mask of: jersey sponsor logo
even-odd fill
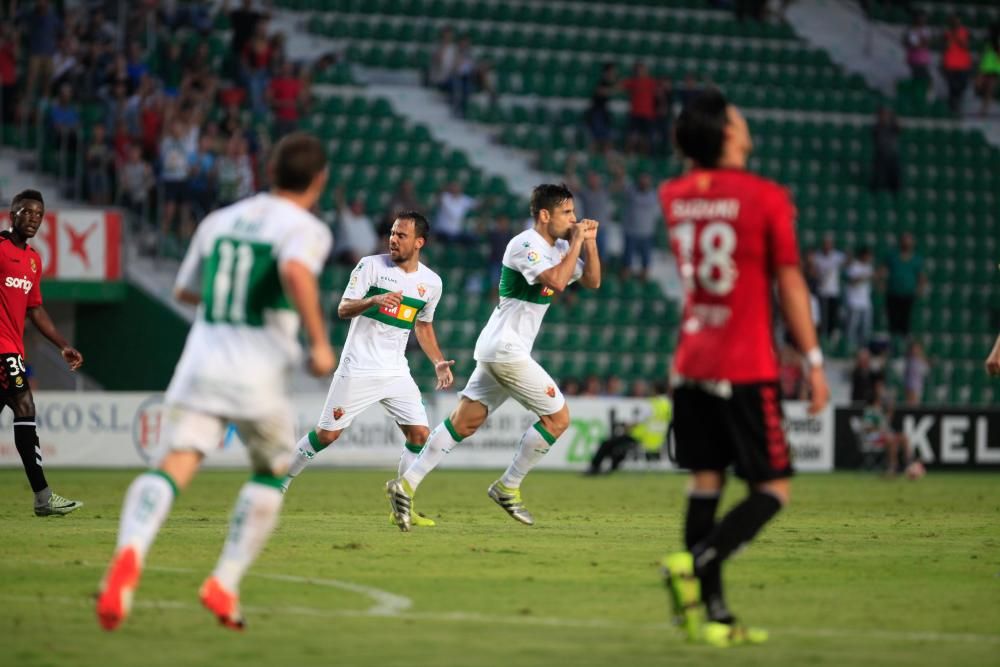
[[[22,289],[26,295],[31,291],[34,283],[25,276],[21,278],[16,278],[8,276],[5,281],[5,286],[11,288]]]
[[[396,306],[383,305],[379,310],[383,314],[401,321],[409,323],[413,322],[417,313],[417,309],[411,306],[404,304]]]
[[[338,407],[333,410],[332,415],[335,421],[340,419],[344,414],[344,410],[342,407]]]
[[[18,389],[19,388],[23,387],[24,383],[24,381],[23,377],[24,376],[18,375],[15,380],[15,385]]]
[[[547,395],[551,398],[555,398],[556,390],[555,386],[550,384],[546,386],[545,391],[546,395]]]
[[[546,286],[543,286],[541,290],[541,296],[546,297],[552,296],[556,293],[552,289]]]

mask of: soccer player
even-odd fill
[[[507,245],[502,262],[499,303],[479,337],[473,354],[478,364],[461,393],[458,406],[445,421],[432,431],[422,453],[401,476],[387,483],[386,490],[397,526],[407,532],[412,524],[412,496],[422,480],[456,444],[475,433],[489,415],[511,396],[540,419],[526,430],[509,469],[488,488],[488,496],[516,520],[531,526],[535,521],[521,501],[520,483],[570,424],[567,404],[555,381],[530,355],[544,315],[556,293],[562,293],[570,283],[579,280],[583,286],[596,289],[600,284],[600,264],[596,239],[598,222],[586,219],[577,222],[572,194],[564,185],[542,184],[533,189],[530,207],[535,226],[513,237]]]
[[[8,405],[13,412],[14,441],[34,496],[34,511],[37,516],[65,515],[83,506],[82,502],[70,500],[51,491],[43,471],[41,450],[36,430],[34,399],[25,374],[23,333],[26,319],[30,319],[41,333],[59,349],[62,357],[74,372],[83,364],[83,356],[64,339],[42,305],[41,289],[42,263],[39,254],[26,242],[35,237],[44,219],[45,209],[41,193],[35,190],[24,190],[13,197],[10,210],[11,228],[0,233],[0,411]]]
[[[809,295],[801,272],[794,224],[795,210],[787,192],[777,184],[745,171],[752,144],[747,122],[718,90],[708,90],[687,103],[676,124],[675,141],[693,167],[688,173],[661,186],[659,194],[686,295],[679,342],[673,361],[675,451],[679,466],[692,471],[683,539],[688,550],[666,556],[662,561],[677,620],[692,640],[702,639],[716,645],[765,641],[766,633],[739,626],[725,603],[721,574],[723,564],[788,503],[792,466],[782,424],[777,362],[773,338],[771,299],[774,285],[788,329],[809,363],[810,411],[815,414],[825,406],[829,395],[809,303]],[[719,500],[730,465],[749,486],[747,497],[716,522]],[[699,598],[706,608],[707,620],[703,625],[699,614]]]
[[[212,213],[199,225],[177,276],[174,298],[200,307],[165,397],[164,440],[168,449],[155,470],[140,475],[131,484],[124,499],[116,550],[103,580],[96,607],[100,624],[107,630],[116,629],[127,616],[146,555],[176,496],[192,480],[205,456],[218,446],[231,421],[249,450],[254,475],[240,490],[218,566],[200,588],[201,603],[227,627],[240,630],[245,624],[239,609],[238,590],[240,581],[274,529],[282,503],[281,482],[294,452],[294,415],[288,400],[288,376],[302,356],[297,337],[300,320],[309,340],[309,371],[318,377],[333,371],[336,357],[329,343],[319,300],[318,275],[333,242],[328,228],[310,213],[325,187],[328,171],[322,143],[308,135],[293,132],[277,143],[269,166],[272,189]]]
[[[352,273],[338,309],[340,318],[351,320],[348,336],[317,427],[299,441],[297,451],[284,484],[286,488],[317,454],[339,438],[357,416],[376,403],[380,403],[398,424],[406,439],[399,465],[399,475],[403,474],[421,451],[429,433],[429,424],[419,389],[410,374],[405,352],[410,333],[414,330],[418,342],[435,367],[438,389],[447,389],[454,383],[451,368],[455,361],[443,359],[432,324],[435,310],[441,296],[442,284],[440,277],[420,261],[420,251],[427,241],[429,226],[425,217],[414,210],[397,214],[389,238],[389,253],[362,258]],[[434,520],[413,512],[412,525],[433,526]]]

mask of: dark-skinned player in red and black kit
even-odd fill
[[[65,515],[81,507],[83,503],[62,497],[51,490],[43,472],[41,452],[36,429],[34,400],[25,373],[23,336],[26,319],[30,319],[41,333],[58,348],[71,370],[77,370],[83,363],[83,356],[64,339],[43,307],[40,286],[42,268],[41,257],[28,243],[36,234],[44,218],[45,210],[41,192],[25,189],[13,198],[10,209],[11,229],[0,232],[0,402],[0,410],[8,406],[14,413],[13,427],[15,444],[34,495],[34,511],[37,516]]]
[[[752,143],[747,123],[740,112],[717,90],[707,90],[686,104],[675,126],[675,141],[692,168],[684,175],[661,185],[659,194],[685,291],[685,302],[678,347],[673,360],[674,426],[678,466],[692,471],[684,533],[686,550],[665,556],[663,567],[677,622],[692,640],[723,646],[766,641],[767,633],[740,625],[727,607],[723,593],[722,568],[725,561],[759,532],[789,501],[792,468],[789,448],[783,431],[772,315],[772,296],[775,290],[788,330],[809,362],[810,411],[822,411],[829,394],[811,313],[807,288],[801,273],[795,229],[795,210],[788,193],[775,183],[745,170]],[[716,522],[719,500],[729,468],[749,485],[747,497]]]

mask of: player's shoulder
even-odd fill
[[[439,287],[443,285],[443,282],[440,276],[432,269],[422,262],[418,262],[418,275],[419,279],[432,285],[435,285]]]
[[[386,254],[377,254],[365,256],[359,259],[356,269],[361,269],[368,267],[378,270],[382,270],[390,268],[394,265],[389,254],[385,253]]]

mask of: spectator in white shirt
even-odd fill
[[[829,233],[824,236],[821,250],[814,255],[813,259],[818,275],[817,293],[820,301],[821,311],[821,324],[822,334],[826,337],[832,337],[839,333],[840,324],[839,319],[840,293],[840,274],[845,262],[845,255],[834,247],[833,236]]]
[[[355,265],[364,257],[375,254],[379,248],[379,240],[373,223],[370,217],[365,214],[365,205],[364,200],[359,194],[355,194],[348,207],[345,203],[342,187],[337,189],[338,221],[336,236],[337,258],[346,265]]]
[[[457,63],[458,50],[454,40],[454,31],[447,26],[442,29],[437,46],[431,60],[430,70],[428,76],[430,83],[444,92],[450,94],[452,81]]]
[[[437,210],[432,229],[435,235],[447,243],[452,242],[470,243],[475,238],[465,230],[465,219],[469,212],[478,205],[478,200],[465,194],[462,190],[460,182],[452,181],[439,193]]]
[[[874,271],[871,250],[862,246],[846,267],[845,276],[847,283],[845,290],[846,322],[846,338],[852,350],[867,344],[872,331],[873,311],[871,296],[871,290]]]

